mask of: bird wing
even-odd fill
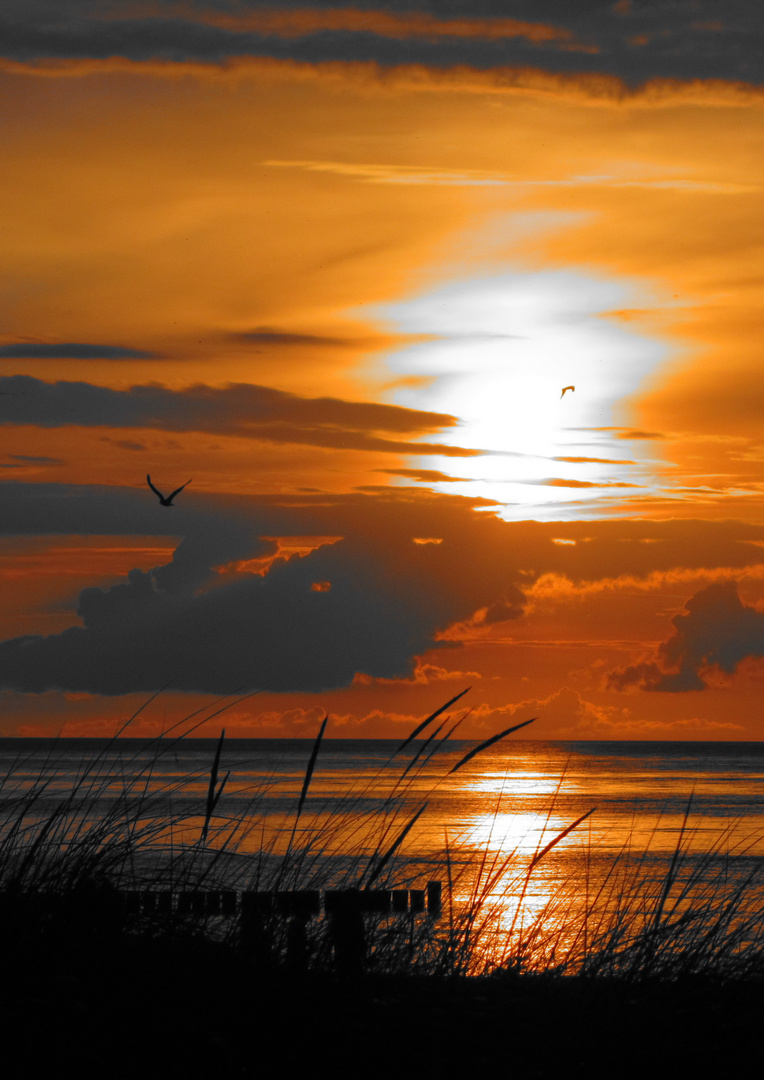
[[[191,482],[192,478],[180,487],[172,492],[168,497],[168,502],[172,501],[187,485]]]
[[[147,474],[147,480],[148,484],[154,493],[163,501],[164,497],[162,494],[155,486],[152,482],[149,474]]]

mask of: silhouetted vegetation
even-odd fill
[[[324,1008],[352,1009],[371,994],[385,1018],[399,1022],[403,1002],[419,997],[422,1010],[473,1009],[465,986],[480,987],[489,1011],[530,992],[533,1001],[568,1001],[571,986],[586,987],[582,1001],[599,996],[596,986],[620,987],[611,1003],[632,992],[654,1001],[644,988],[674,985],[694,1001],[700,987],[757,983],[764,971],[762,892],[757,859],[747,859],[748,844],[729,833],[711,851],[690,857],[691,803],[672,856],[659,877],[645,873],[644,852],[624,850],[595,875],[584,845],[575,881],[555,885],[540,909],[525,902],[535,876],[566,837],[581,827],[591,810],[553,835],[543,834],[535,852],[524,856],[489,845],[467,859],[458,838],[447,837],[437,871],[405,853],[426,808],[420,782],[438,785],[437,761],[453,730],[447,719],[432,727],[458,696],[416,728],[417,743],[404,739],[385,769],[327,805],[311,798],[311,783],[320,764],[324,722],[308,758],[300,793],[290,813],[275,822],[265,814],[266,782],[233,817],[226,810],[225,737],[220,736],[205,770],[156,783],[158,769],[200,722],[194,715],[147,748],[120,736],[108,747],[92,754],[75,778],[55,753],[33,775],[21,758],[0,780],[0,947],[3,956],[6,1009],[61,1006],[60,1023],[95,1013],[101,1016],[100,1040],[117,1036],[101,1015],[108,998],[114,1008],[139,1010],[164,1000],[167,1024],[182,1027],[209,993],[216,999],[217,1025],[247,1006],[289,1040],[281,1009],[293,1017],[295,1004],[320,997]],[[444,891],[439,916],[421,898],[428,876],[440,878]],[[380,1038],[375,1020],[356,1018],[360,1037]],[[205,1055],[225,1054],[225,1034],[208,1038]],[[466,752],[449,772],[456,772],[496,738]],[[245,1049],[242,1054],[229,1075],[246,1075]],[[164,1029],[157,1017],[152,1046]]]

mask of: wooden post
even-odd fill
[[[286,962],[287,968],[296,974],[304,974],[308,966],[309,953],[307,935],[307,924],[308,918],[302,913],[293,915],[290,919],[287,930],[286,949]]]
[[[427,887],[427,910],[429,915],[433,917],[437,917],[441,914],[442,900],[442,887],[441,882],[433,880],[428,882]]]
[[[244,891],[241,898],[240,946],[245,955],[257,966],[271,966],[273,959],[270,936],[267,932],[266,923],[273,910],[273,893],[267,892]]]
[[[231,917],[235,915],[237,910],[237,893],[233,890],[223,890],[220,894],[220,911],[223,916]]]
[[[341,976],[347,978],[356,978],[363,973],[366,957],[366,946],[365,931],[361,911],[360,892],[356,889],[326,891],[325,896],[325,909],[329,919],[329,928],[334,950],[336,969]]]
[[[408,890],[392,890],[392,909],[394,913],[404,913],[408,911],[409,903],[409,894]]]

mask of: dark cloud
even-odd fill
[[[169,431],[196,431],[243,437],[278,443],[290,443],[335,448],[414,454],[436,453],[454,457],[473,457],[481,451],[452,446],[398,440],[384,437],[389,434],[429,432],[457,425],[457,419],[449,415],[375,403],[345,401],[335,398],[307,398],[268,387],[249,384],[229,384],[221,389],[201,384],[175,391],[156,383],[117,390],[81,382],[44,382],[29,376],[0,376],[0,424],[31,425],[52,428],[65,426],[154,428]]]
[[[238,57],[261,57],[302,62],[369,61],[386,68],[415,64],[435,69],[466,67],[481,71],[531,67],[557,73],[613,74],[633,86],[651,79],[722,79],[755,83],[761,82],[762,30],[758,0],[728,0],[721,11],[715,0],[660,0],[625,3],[573,3],[473,0],[402,0],[392,3],[285,3],[263,6],[254,0],[233,5],[214,2],[187,4],[154,3],[149,14],[127,2],[47,4],[10,2],[5,5],[0,37],[3,57],[30,64],[43,60],[127,58],[131,60],[223,65]]]
[[[410,677],[418,655],[439,644],[438,635],[450,625],[471,619],[491,623],[522,617],[525,588],[544,573],[560,573],[575,581],[645,575],[677,567],[748,566],[764,563],[764,526],[684,521],[507,522],[476,511],[485,501],[394,487],[366,494],[241,497],[184,493],[184,503],[170,511],[158,506],[149,490],[0,483],[0,532],[7,534],[177,535],[182,538],[170,562],[147,573],[135,568],[113,589],[84,589],[77,610],[81,623],[53,636],[17,638],[0,643],[0,685],[29,692],[49,688],[114,694],[170,688],[224,693],[261,686],[274,690],[315,690],[348,684],[358,672],[381,678]],[[700,655],[728,670],[749,645],[753,634],[742,627],[733,653],[724,652],[740,603],[726,622],[716,619],[716,651],[682,645],[688,657]],[[279,536],[343,537],[301,558],[276,558],[264,576],[262,570]],[[696,670],[679,648],[665,646],[665,675],[676,669],[685,679]],[[687,624],[676,624],[683,642],[693,641],[693,619],[705,620],[708,605],[691,610]],[[756,633],[764,616],[753,613]],[[439,543],[416,543],[423,537],[437,538]],[[562,535],[576,544],[555,544]]]
[[[615,437],[624,440],[660,440],[668,438],[665,434],[659,432],[631,429],[621,431],[616,433]]]
[[[611,672],[607,680],[608,688],[620,690],[636,687],[649,691],[682,692],[707,689],[707,675],[716,669],[728,675],[733,674],[744,659],[764,657],[764,612],[741,602],[735,581],[712,584],[698,592],[685,603],[686,614],[680,614],[671,619],[676,632],[660,645],[656,659]]]
[[[468,615],[472,600],[469,590],[440,588],[441,546],[412,544],[411,539],[386,537],[383,542],[347,539],[292,560],[275,562],[265,577],[235,569],[228,560],[257,558],[274,547],[257,539],[245,527],[220,529],[220,522],[208,522],[205,530],[183,540],[171,562],[148,573],[132,569],[125,582],[105,591],[89,587],[80,594],[77,611],[82,623],[50,637],[27,636],[0,643],[0,685],[30,693],[56,688],[114,695],[163,687],[184,691],[223,693],[262,687],[272,691],[316,691],[349,684],[357,673],[388,679],[412,676],[416,656],[437,646],[435,632],[457,617]],[[217,572],[211,567],[222,561],[230,564]]]
[[[293,333],[264,327],[248,332],[244,332],[228,335],[228,339],[255,345],[261,345],[271,347],[348,348],[366,344],[366,340],[334,337],[330,336]]]
[[[144,444],[129,440],[119,440],[104,436],[101,441],[108,443],[117,447],[118,448],[130,451],[144,451],[148,449],[146,445]]]
[[[350,683],[357,671],[390,679],[411,674],[414,655],[433,645],[431,617],[402,595],[394,580],[380,581],[380,569],[360,550],[343,543],[340,553],[315,554],[274,568],[264,579],[253,575],[193,594],[184,589],[158,589],[154,575],[132,570],[126,583],[105,592],[95,589],[83,590],[77,608],[83,624],[48,638],[20,638],[0,644],[0,683],[20,690],[38,692],[55,686],[113,695],[168,686],[173,689],[219,693],[263,687],[273,691],[294,690],[316,691]],[[316,591],[311,584],[330,579],[331,589]]]
[[[520,618],[524,612],[525,602],[525,597],[520,589],[513,589],[510,594],[506,595],[498,602],[490,605],[483,614],[479,622],[485,625],[490,625]]]
[[[152,359],[160,358],[158,354],[119,346],[81,343],[39,343],[20,342],[0,346],[0,359],[17,358],[42,359],[68,359],[91,360],[111,359],[115,360]]]
[[[614,520],[555,522],[505,522],[485,513],[474,514],[473,509],[493,505],[484,498],[432,493],[417,487],[378,487],[368,494],[315,493],[251,496],[205,494],[189,487],[172,511],[160,507],[140,474],[134,487],[15,482],[0,484],[0,535],[54,534],[167,536],[168,528],[178,536],[188,536],[212,519],[223,530],[238,522],[249,523],[258,535],[430,536],[452,537],[466,563],[472,558],[499,565],[508,562],[540,572],[564,573],[573,582],[596,581],[625,574],[641,577],[675,568],[743,567],[764,564],[764,525],[696,520]],[[558,545],[551,541],[563,536],[576,544]]]
[[[34,456],[28,455],[8,454],[11,459],[27,464],[52,465],[59,465],[64,463],[64,459],[45,456]]]

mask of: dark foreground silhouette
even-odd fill
[[[77,904],[23,911],[6,895],[0,928],[3,968],[0,998],[4,1078],[74,1074],[81,1078],[259,1078],[265,1075],[355,1077],[616,1077],[709,1077],[737,1075],[759,1050],[764,980],[723,982],[709,978],[640,981],[514,974],[478,978],[363,974],[350,977],[328,970],[315,974],[254,958],[237,946],[211,942],[188,925],[162,928],[158,922],[126,932],[118,908],[79,896]]]

